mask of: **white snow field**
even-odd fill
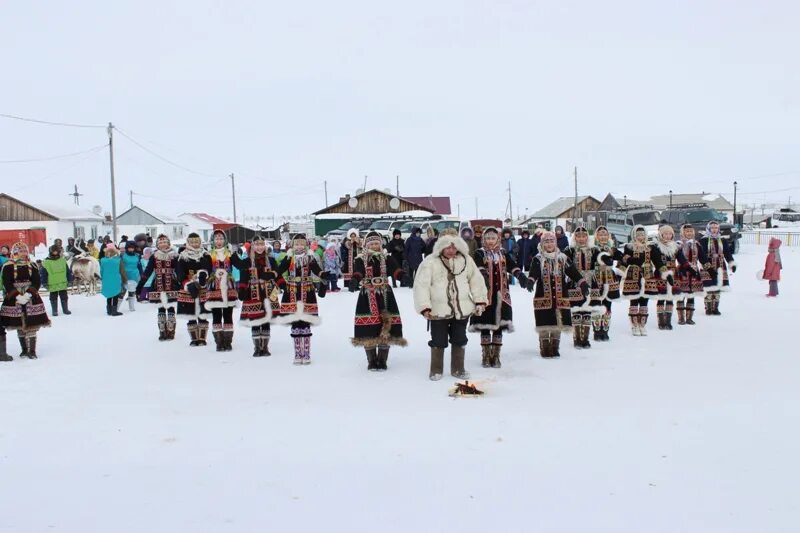
[[[429,382],[425,321],[414,314],[409,289],[397,290],[410,347],[391,351],[388,373],[367,373],[364,352],[349,345],[355,296],[348,293],[329,294],[322,302],[323,325],[314,329],[312,366],[293,367],[289,330],[274,326],[270,358],[252,358],[249,330],[237,327],[233,353],[217,354],[212,346],[190,349],[183,322],[174,342],[158,343],[154,307],[140,304],[136,312],[107,318],[103,298],[72,297],[73,316],[60,316],[41,334],[38,361],[19,360],[15,334],[9,333],[9,347],[16,361],[0,365],[0,532],[253,532],[257,531],[550,532],[795,532],[800,524],[798,438],[800,434],[800,355],[796,347],[800,324],[800,252],[784,247],[785,278],[779,299],[765,299],[766,282],[756,281],[767,247],[745,246],[737,259],[739,269],[721,303],[722,317],[697,316],[697,326],[659,332],[652,318],[648,338],[633,337],[627,327],[624,303],[616,305],[610,343],[595,343],[590,351],[576,351],[565,335],[559,360],[540,359],[529,294],[514,286],[516,332],[506,336],[502,370],[481,369],[477,337],[469,337],[468,368],[478,380],[493,378],[483,399],[450,399],[446,394],[454,379]]]

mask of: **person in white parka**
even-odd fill
[[[425,258],[417,272],[414,285],[414,297],[415,309],[429,321],[431,336],[429,344],[431,348],[430,380],[442,379],[444,363],[444,349],[451,344],[451,376],[465,380],[470,375],[464,370],[465,347],[467,343],[466,330],[469,318],[473,314],[480,315],[485,310],[487,299],[487,291],[484,278],[470,255],[468,246],[464,240],[453,232],[445,231],[436,242],[432,254]]]

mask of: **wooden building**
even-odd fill
[[[373,189],[354,196],[347,195],[341,198],[337,203],[313,213],[316,216],[328,214],[341,214],[364,215],[399,213],[410,211],[425,211],[433,214],[434,208],[429,205],[424,205],[407,200],[376,189]],[[394,204],[394,208],[392,200],[397,200]]]

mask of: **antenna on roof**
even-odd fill
[[[80,205],[80,199],[79,201],[80,196],[84,196],[85,195],[80,193],[79,194],[77,185],[74,185],[74,191],[73,193],[69,193],[68,195],[73,197],[75,205]]]

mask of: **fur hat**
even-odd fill
[[[353,228],[351,228],[347,233],[347,238],[349,239],[353,238],[353,236],[357,237],[359,236],[359,232],[357,229]]]
[[[658,228],[659,237],[663,239],[664,238],[666,233],[672,233],[674,239],[675,232],[671,225],[665,224],[661,226]]]
[[[460,236],[449,234],[445,234],[439,237],[434,246],[432,255],[437,256],[441,255],[444,250],[452,245],[455,246],[459,253],[466,257],[470,256],[468,244]]]
[[[393,236],[400,235],[402,235],[402,233],[399,228],[395,228],[392,233]]]
[[[305,233],[298,233],[293,236],[291,240],[292,247],[299,245],[306,247],[308,246],[308,242]]]

